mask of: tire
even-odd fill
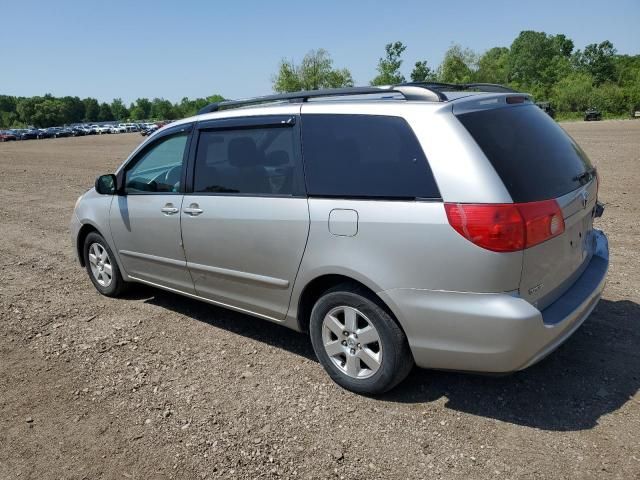
[[[96,232],[91,232],[86,236],[83,248],[83,254],[86,269],[90,279],[97,290],[103,295],[110,297],[118,297],[125,291],[128,285],[123,279],[113,253],[108,244],[102,236]],[[112,273],[109,279],[109,269]],[[97,257],[99,262],[94,261]]]
[[[309,328],[313,347],[318,359],[333,381],[342,387],[356,393],[368,395],[378,395],[390,390],[406,378],[414,364],[406,337],[400,327],[386,310],[379,305],[368,291],[350,284],[343,284],[329,290],[317,301],[312,310]]]

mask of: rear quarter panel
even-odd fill
[[[289,315],[295,317],[298,300],[305,286],[314,279],[326,274],[341,274],[359,281],[376,292],[401,288],[412,288],[450,291],[491,292],[503,292],[518,289],[522,265],[522,252],[500,254],[479,248],[465,239],[449,226],[442,201],[388,201],[309,198],[310,222],[309,238],[293,293]],[[328,219],[332,209],[352,209],[358,212],[357,234],[353,236],[337,236],[329,231]]]

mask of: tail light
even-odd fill
[[[497,252],[512,252],[522,250],[539,244],[563,233],[565,228],[562,212],[554,199],[545,201],[513,204],[473,204],[445,203],[445,209],[449,223],[456,231],[473,243],[483,248]]]

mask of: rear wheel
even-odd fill
[[[350,285],[342,285],[328,291],[317,301],[311,313],[310,332],[314,350],[319,360],[331,378],[342,387],[357,393],[376,395],[386,392],[405,379],[414,364],[405,335],[391,316],[363,289]]]
[[[95,287],[101,294],[111,297],[116,297],[121,295],[125,291],[127,284],[123,279],[116,261],[110,248],[102,236],[96,232],[92,232],[87,235],[84,244],[84,258],[86,269],[91,280]]]

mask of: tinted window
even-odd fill
[[[270,127],[232,130],[208,130],[200,133],[196,156],[194,192],[278,195],[291,195],[294,191],[294,182],[297,177],[299,165],[296,161],[296,150],[293,127]]]
[[[400,117],[361,115],[339,115],[310,114],[303,115],[302,124],[303,152],[308,193],[312,195],[385,198],[436,198],[440,196],[428,163],[416,138],[406,121]]]
[[[185,133],[164,138],[147,148],[134,162],[132,167],[127,169],[125,176],[125,189],[127,193],[133,193],[180,192],[182,167],[188,134]]]
[[[591,168],[588,158],[576,143],[546,114],[534,105],[525,105],[484,110],[458,115],[459,119],[476,141],[494,167],[515,202],[528,202],[559,197],[579,187],[586,178],[578,179],[580,175]]]

